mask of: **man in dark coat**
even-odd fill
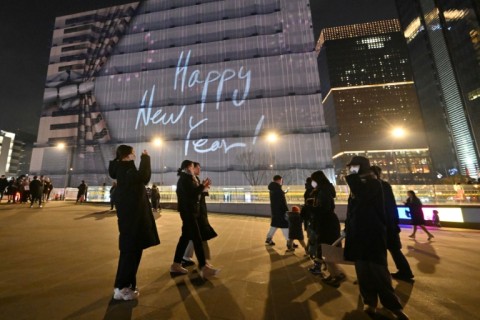
[[[114,289],[114,299],[119,300],[129,300],[136,299],[138,292],[136,289],[136,275],[141,258],[143,249],[153,246],[158,245],[160,242],[155,222],[146,193],[145,186],[149,181],[151,176],[150,158],[145,150],[142,154],[139,169],[137,170],[134,162],[135,154],[131,146],[122,145],[117,148],[117,158],[109,163],[109,173],[110,177],[117,180],[117,185],[114,199],[117,212],[119,234],[119,243],[120,255]]]
[[[76,203],[80,202],[78,201],[82,202],[81,199],[83,195],[83,201],[86,201],[87,193],[87,185],[84,180],[82,180],[80,185],[77,187],[78,189]]]
[[[411,282],[414,277],[408,262],[401,250],[402,246],[399,234],[401,230],[399,226],[399,219],[397,206],[391,185],[387,182],[381,179],[381,175],[382,171],[380,167],[376,166],[370,168],[382,185],[385,202],[385,206],[387,227],[387,248],[391,255],[398,270],[396,273],[392,273],[393,278]]]
[[[375,314],[379,297],[383,306],[391,311],[400,319],[409,319],[402,311],[403,308],[394,292],[391,281],[391,277],[387,267],[387,236],[385,204],[381,183],[370,170],[370,163],[367,158],[355,155],[347,166],[350,173],[346,178],[350,191],[347,209],[347,219],[345,223],[345,230],[346,234],[344,255],[346,260],[354,261],[360,291],[365,307],[365,312],[370,315]]]
[[[5,192],[8,185],[8,181],[5,175],[2,175],[0,178],[0,203],[3,198]]]
[[[31,203],[30,208],[32,208],[35,201],[38,200],[39,206],[41,209],[42,207],[43,185],[43,182],[39,180],[37,176],[34,176],[33,180],[30,182],[29,186],[31,197]]]
[[[276,244],[272,240],[274,235],[278,228],[280,228],[286,239],[288,244],[288,229],[289,225],[286,216],[287,211],[289,211],[287,204],[285,193],[282,189],[283,180],[280,175],[275,175],[272,182],[268,186],[269,191],[270,195],[271,219],[271,226],[269,231],[267,234],[265,243],[272,246]]]

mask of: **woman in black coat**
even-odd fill
[[[335,207],[334,199],[336,196],[335,188],[322,171],[316,171],[311,176],[313,190],[311,194],[313,198],[313,204],[310,210],[311,214],[311,227],[316,235],[316,243],[312,244],[316,247],[316,255],[315,264],[312,269],[319,269],[322,258],[321,244],[333,244],[340,236],[340,223],[337,216],[334,211]],[[326,263],[330,276],[323,279],[326,283],[337,287],[345,278],[343,271],[334,263]],[[319,273],[318,270],[311,270],[312,273]]]
[[[178,209],[182,222],[182,233],[179,239],[176,249],[173,263],[169,271],[173,274],[184,274],[189,273],[187,269],[183,268],[181,264],[183,256],[190,240],[193,242],[195,254],[198,260],[201,278],[207,278],[211,276],[215,276],[219,270],[213,268],[206,263],[202,240],[197,218],[201,213],[201,206],[200,202],[202,192],[207,191],[210,185],[210,180],[206,179],[200,184],[194,173],[194,162],[189,160],[184,160],[179,168],[178,173],[179,177],[176,190],[178,205]]]
[[[347,209],[347,219],[345,223],[345,230],[346,234],[344,255],[346,260],[354,261],[360,291],[365,307],[365,313],[375,314],[379,299],[384,307],[390,310],[400,319],[408,319],[402,310],[403,308],[394,292],[391,281],[391,276],[387,267],[387,222],[382,184],[371,171],[369,159],[361,156],[354,156],[348,165],[349,174],[346,178],[350,191]]]
[[[409,190],[407,193],[408,197],[405,204],[409,209],[413,226],[413,233],[409,237],[414,239],[417,231],[417,226],[420,226],[425,233],[427,233],[429,242],[434,237],[425,227],[425,221],[422,208],[422,204],[419,198],[418,198],[413,190]]]
[[[270,228],[267,234],[265,243],[268,245],[275,245],[272,239],[274,235],[278,228],[280,228],[286,239],[288,247],[288,230],[289,226],[286,214],[289,210],[286,199],[285,193],[282,189],[283,179],[280,175],[275,175],[272,182],[268,186],[269,194],[270,198],[271,216],[271,221]]]
[[[120,255],[115,283],[114,295],[114,299],[119,300],[131,300],[137,298],[139,293],[136,289],[136,275],[142,255],[143,249],[153,246],[158,245],[160,242],[154,218],[152,214],[146,191],[145,186],[149,181],[151,176],[150,158],[145,150],[142,154],[139,169],[137,170],[134,163],[135,155],[133,147],[125,145],[120,145],[117,149],[117,157],[109,164],[109,173],[112,178],[117,180],[117,184],[114,200],[117,211],[119,234],[119,243]]]

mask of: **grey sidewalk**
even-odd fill
[[[189,275],[171,279],[168,271],[180,231],[180,218],[176,212],[165,210],[156,220],[162,244],[144,251],[138,275],[138,285],[141,293],[138,302],[115,302],[111,300],[118,255],[116,216],[101,205],[76,205],[71,202],[50,202],[43,208],[30,208],[26,205],[0,205],[0,250],[2,257],[0,264],[0,319],[369,319],[362,312],[353,266],[346,266],[347,279],[338,290],[327,286],[306,270],[311,263],[303,256],[303,250],[297,250],[295,254],[285,253],[285,242],[280,232],[275,235],[276,247],[265,247],[264,242],[270,221],[264,218],[211,214],[210,220],[219,236],[210,242],[213,264],[223,270],[218,277],[206,282],[200,281],[193,267]],[[393,281],[398,295],[405,304],[405,312],[413,319],[479,319],[480,307],[477,296],[480,289],[480,231],[453,229],[432,230],[436,238],[430,244],[421,230],[417,234],[417,241],[407,239],[410,229],[402,232],[403,249],[416,276],[415,284]],[[391,315],[385,310],[380,311],[385,316],[378,319],[390,319]]]

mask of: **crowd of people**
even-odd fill
[[[7,199],[7,203],[30,203],[30,207],[33,207],[34,203],[38,203],[39,208],[43,207],[44,203],[49,201],[53,185],[49,177],[41,176],[34,176],[22,175],[16,178],[12,176],[9,180],[4,174],[0,178],[0,203],[5,196]]]
[[[294,206],[289,210],[284,191],[282,190],[283,178],[277,174],[267,188],[270,192],[271,222],[265,241],[266,246],[274,246],[273,236],[278,228],[283,232],[287,245],[286,252],[292,252],[299,246],[294,243],[296,239],[304,249],[306,255],[312,259],[313,264],[308,270],[313,274],[318,275],[325,284],[338,288],[346,278],[344,271],[335,261],[326,258],[322,252],[322,244],[341,248],[344,238],[343,262],[354,264],[359,288],[365,307],[364,311],[371,317],[375,317],[378,301],[393,313],[397,319],[409,319],[403,311],[403,307],[392,286],[392,278],[410,283],[414,281],[414,275],[407,260],[401,250],[399,216],[396,201],[390,184],[382,179],[380,166],[371,166],[367,158],[355,155],[347,166],[348,174],[344,178],[350,189],[347,207],[347,214],[344,231],[342,230],[335,209],[335,188],[322,171],[316,171],[307,178],[305,184],[304,203],[300,206]],[[427,235],[430,242],[434,237],[426,228],[420,200],[411,189],[407,194],[406,204],[412,218],[413,232],[409,237],[414,239],[418,225]],[[387,250],[391,255],[397,271],[390,274],[387,263]],[[434,212],[434,224],[440,226],[438,212]],[[304,231],[306,232],[308,240],[304,242]]]
[[[315,171],[305,181],[304,204],[288,207],[281,175],[275,175],[268,187],[270,197],[271,221],[265,242],[266,246],[275,246],[274,235],[279,228],[285,238],[286,252],[294,252],[299,243],[307,256],[312,260],[312,266],[308,269],[313,275],[318,275],[325,284],[338,288],[346,278],[345,272],[336,261],[327,259],[322,251],[322,245],[332,245],[341,249],[343,238],[345,242],[343,252],[344,260],[354,264],[359,288],[365,307],[365,312],[371,316],[375,316],[378,300],[399,319],[408,319],[392,286],[392,278],[412,283],[414,276],[409,264],[401,250],[399,219],[396,201],[390,184],[382,179],[381,167],[371,165],[367,158],[355,155],[347,166],[348,174],[344,178],[350,189],[345,226],[343,231],[335,211],[336,190],[323,171]],[[117,208],[120,253],[115,281],[113,299],[118,300],[133,300],[139,296],[136,276],[144,249],[161,244],[153,213],[160,211],[160,193],[156,184],[148,191],[146,187],[151,177],[150,157],[146,150],[142,153],[139,168],[135,166],[135,150],[130,146],[122,145],[117,148],[116,158],[109,163],[109,175],[115,181],[110,189],[111,209]],[[170,270],[173,277],[189,274],[188,267],[197,265],[192,258],[196,256],[200,278],[216,277],[220,270],[212,266],[208,241],[218,236],[209,222],[206,202],[212,182],[208,177],[202,180],[200,163],[185,159],[178,170],[178,180],[176,188],[178,207],[182,225]],[[29,202],[32,208],[36,202],[40,206],[49,199],[53,186],[49,178],[42,176],[12,178],[8,181],[5,176],[0,176],[0,202],[6,194],[8,203]],[[410,189],[405,204],[409,210],[414,228],[410,238],[415,238],[418,225],[427,234],[429,242],[434,236],[424,226],[421,200]],[[78,187],[77,202],[85,201],[88,187],[84,180]],[[387,264],[387,251],[391,253],[397,271],[390,274]],[[308,236],[305,242],[304,232]]]

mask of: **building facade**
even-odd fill
[[[381,166],[390,182],[397,184],[422,183],[431,182],[435,176],[432,170],[429,148],[424,131],[424,122],[421,114],[409,65],[407,48],[397,19],[330,28],[322,31],[316,47],[321,75],[323,102],[326,121],[330,128],[331,133],[333,157],[337,176],[344,174],[345,166],[354,154],[370,157],[372,163]]]
[[[176,3],[164,0],[148,0],[142,2],[60,17],[56,20],[38,137],[32,156],[31,171],[44,174],[61,181],[67,172],[73,185],[82,179],[94,185],[107,182],[108,161],[114,158],[114,151],[119,144],[132,145],[139,155],[145,148],[152,156],[152,182],[167,185],[175,184],[177,169],[185,158],[201,162],[203,172],[218,185],[251,185],[267,183],[273,174],[282,174],[288,184],[303,184],[305,177],[315,170],[323,169],[333,178],[332,159],[329,135],[324,119],[308,0],[205,1],[187,0]],[[55,147],[61,142],[68,148],[60,149]],[[266,139],[270,133],[278,139]]]
[[[413,69],[413,74],[423,115],[430,120],[426,123],[426,130],[436,170],[440,172],[459,172],[473,178],[479,178],[480,132],[480,64],[480,31],[478,9],[475,1],[437,0],[404,0],[396,1],[401,24],[407,42]]]
[[[25,156],[25,148],[26,144],[18,139],[15,134],[7,131],[0,130],[0,175],[4,175],[16,177],[21,174],[25,174],[29,172],[22,171],[22,166],[23,160]]]

